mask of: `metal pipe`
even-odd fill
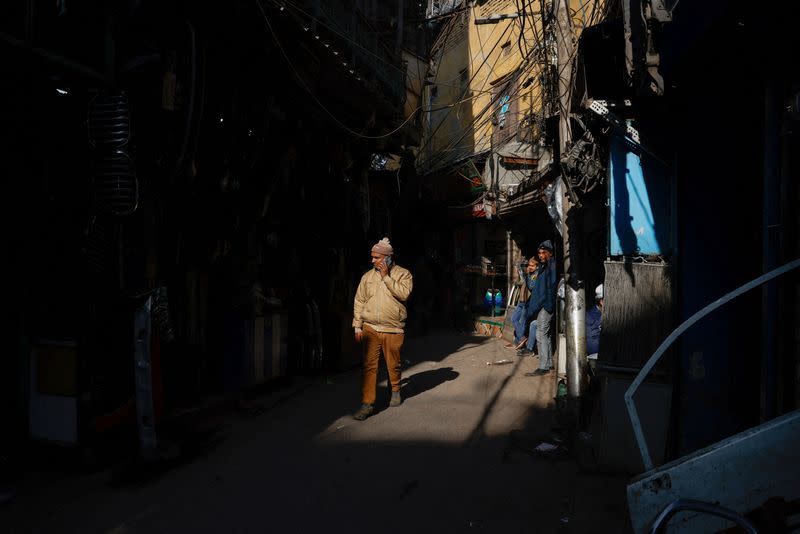
[[[624,27],[623,33],[624,37],[625,57],[625,64],[629,82],[634,74],[634,69],[633,46],[632,40],[633,38],[631,6],[632,0],[622,0],[623,21]]]
[[[734,511],[716,504],[708,503],[696,500],[684,499],[679,499],[666,506],[653,522],[650,530],[650,534],[660,534],[666,530],[671,517],[680,512],[685,511],[698,512],[716,516],[726,519],[735,523],[742,529],[749,534],[757,534],[758,532],[753,524],[746,518]]]
[[[506,266],[507,290],[505,294],[506,296],[506,307],[510,306],[510,296],[514,281],[513,256],[513,244],[511,236],[511,230],[506,230],[506,253],[507,257]]]
[[[577,289],[565,283],[566,325],[565,333],[567,358],[566,363],[568,397],[572,399],[580,398],[585,380],[587,363],[586,346],[585,313],[584,289],[582,285]]]

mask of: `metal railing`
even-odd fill
[[[800,267],[800,259],[796,259],[751,281],[732,291],[701,309],[685,321],[664,340],[642,368],[625,393],[624,398],[642,460],[646,471],[650,471],[654,466],[643,432],[640,420],[633,400],[633,396],[658,361],[679,336],[705,316],[739,296],[771,280]]]
[[[735,523],[741,529],[748,534],[758,534],[758,531],[751,521],[734,511],[719,505],[695,500],[679,499],[669,504],[657,517],[654,521],[649,532],[651,534],[661,534],[666,531],[669,520],[675,515],[680,512],[697,512],[723,518]]]

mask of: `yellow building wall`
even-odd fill
[[[402,53],[403,61],[406,67],[406,99],[404,105],[403,117],[410,117],[419,110],[422,103],[423,83],[428,66],[427,61],[410,52],[404,50]]]
[[[491,24],[475,24],[475,18],[487,18],[493,15],[516,13],[519,4],[511,0],[489,0],[451,18],[443,27],[432,49],[431,60],[436,72],[431,84],[423,92],[423,140],[418,159],[419,171],[426,173],[442,169],[471,155],[489,151],[496,144],[512,140],[513,128],[492,136],[495,129],[491,119],[499,107],[500,92],[508,96],[511,109],[506,116],[506,124],[519,123],[519,127],[528,129],[529,139],[536,139],[539,134],[533,121],[519,121],[541,111],[543,103],[542,74],[547,64],[556,62],[554,41],[545,42],[539,2],[529,2],[525,18],[507,19]],[[606,0],[569,0],[576,40],[585,26],[599,22]],[[506,79],[515,79],[515,85],[502,92]]]
[[[460,103],[468,78],[464,80],[465,72],[468,77],[470,63],[467,43],[469,18],[463,15],[457,15],[448,21],[433,48],[432,61],[435,72],[433,84],[425,87],[423,101],[424,109],[427,115],[423,121],[423,152],[421,156],[431,167],[437,166],[437,161],[450,159],[452,151],[447,149],[448,141],[457,137],[464,132],[464,128],[468,121],[464,118],[464,111],[469,109],[464,103]]]

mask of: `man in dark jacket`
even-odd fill
[[[556,289],[556,269],[553,246],[551,240],[546,240],[538,246],[538,253],[540,265],[536,286],[529,302],[529,313],[537,311],[536,322],[537,327],[536,338],[540,360],[538,369],[528,375],[544,375],[549,373],[552,367],[552,355],[551,332],[552,321],[555,310]]]

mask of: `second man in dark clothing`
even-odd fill
[[[539,246],[537,251],[540,263],[537,283],[529,300],[529,313],[537,310],[536,323],[536,340],[539,356],[539,368],[529,375],[544,375],[549,373],[552,368],[552,353],[551,330],[555,308],[556,286],[556,269],[553,246],[551,240],[545,240]]]

